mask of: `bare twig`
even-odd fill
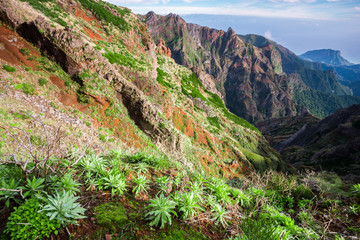
[[[19,192],[21,197],[24,199],[23,193],[23,189],[0,189],[0,191],[6,191],[15,192]]]

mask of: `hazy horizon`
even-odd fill
[[[332,49],[341,51],[343,57],[351,62],[360,64],[360,46],[359,42],[360,36],[360,4],[355,0],[253,0],[245,0],[240,2],[235,0],[213,0],[209,1],[197,0],[109,0],[110,3],[130,8],[134,13],[141,14],[145,14],[150,11],[163,15],[170,13],[174,13],[179,15],[185,19],[188,23],[193,23],[212,28],[227,30],[230,26],[238,34],[244,35],[249,34],[256,34],[261,35],[273,40],[299,55],[307,51],[321,49]]]

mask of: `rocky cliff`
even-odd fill
[[[147,15],[138,17],[147,24],[149,31],[155,42],[160,42],[162,38],[171,50],[172,56],[176,62],[193,69],[196,73],[200,73],[204,72],[212,77],[203,78],[201,73],[198,76],[205,86],[207,85],[215,86],[219,96],[225,100],[227,106],[231,112],[252,122],[278,117],[296,115],[301,108],[293,102],[292,93],[287,76],[282,70],[280,53],[271,45],[261,48],[256,47],[241,40],[231,28],[227,32],[193,24],[187,23],[179,16],[172,14],[165,16],[158,15],[151,11]]]

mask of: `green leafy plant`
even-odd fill
[[[29,198],[25,203],[18,207],[14,207],[15,211],[11,213],[10,217],[8,219],[7,228],[5,231],[10,234],[12,239],[25,239],[23,240],[32,239],[42,239],[46,237],[48,238],[52,234],[58,235],[58,230],[61,226],[60,222],[56,219],[50,219],[46,214],[42,214],[39,210],[40,203],[39,199],[33,198]]]
[[[8,72],[15,72],[16,70],[16,68],[8,65],[3,65],[3,69],[7,71]]]
[[[136,196],[141,192],[142,192],[146,193],[149,186],[148,184],[149,182],[144,175],[138,175],[137,178],[136,178],[132,181],[136,184],[132,191],[133,192],[135,192],[135,196]]]
[[[182,199],[179,202],[179,211],[182,212],[182,216],[184,220],[194,217],[194,216],[197,212],[197,210],[202,211],[204,210],[197,204],[197,198],[194,194],[193,192],[189,192],[182,195]]]
[[[169,188],[169,186],[167,185],[171,184],[170,178],[167,176],[164,176],[156,178],[156,182],[158,183],[159,189],[161,193],[167,193],[167,192]]]
[[[201,202],[203,202],[203,197],[202,199],[203,193],[204,188],[202,187],[202,183],[197,181],[195,182],[190,182],[190,186],[189,189],[192,193],[193,194],[195,199]]]
[[[351,189],[351,190],[353,194],[358,196],[359,194],[360,196],[360,184],[355,184],[357,185],[353,185]]]
[[[25,56],[29,56],[30,54],[30,50],[26,48],[22,48],[19,50],[22,55]]]
[[[272,239],[277,240],[284,239],[288,239],[288,233],[277,226],[271,219],[266,217],[266,216],[261,215],[256,219],[257,218],[248,217],[242,220],[240,226],[241,231],[243,232],[242,235],[237,238],[237,240],[250,240],[254,239],[261,240],[268,240]]]
[[[138,173],[147,173],[148,171],[148,166],[149,168],[148,164],[144,163],[140,162],[142,163],[138,163],[134,168]]]
[[[74,180],[73,177],[73,172],[69,172],[62,176],[59,182],[57,187],[62,188],[66,191],[70,193],[71,194],[75,194],[76,192],[80,192],[79,186],[80,188],[81,184]]]
[[[41,86],[47,85],[48,84],[48,80],[44,78],[40,78],[38,81],[38,84]]]
[[[111,191],[112,195],[119,194],[117,195],[122,195],[126,189],[126,184],[124,175],[119,173],[119,172],[114,171],[116,172],[110,172],[105,176],[104,176],[99,180],[102,182],[103,182],[104,189],[111,189]]]
[[[219,204],[215,204],[213,207],[212,211],[211,209],[212,215],[212,220],[216,222],[217,226],[219,223],[225,228],[228,224],[228,222],[227,221],[231,218],[226,214],[229,214],[229,211],[228,211]]]
[[[61,225],[65,226],[69,224],[77,224],[77,220],[85,218],[84,213],[86,209],[80,206],[80,203],[77,203],[78,197],[73,196],[71,193],[64,191],[61,193],[57,192],[54,196],[50,196],[46,199],[47,203],[39,212],[45,212],[48,217],[51,220],[55,219],[59,221]]]
[[[44,178],[36,178],[34,175],[32,179],[28,178],[27,179],[27,184],[25,185],[24,196],[24,197],[28,197],[29,196],[33,197],[37,194],[39,194],[43,192],[44,186],[43,184],[45,180]]]
[[[211,194],[215,196],[218,202],[228,202],[230,201],[229,194],[229,187],[227,184],[220,180],[215,180],[206,185],[211,192]]]
[[[177,216],[176,212],[172,209],[175,209],[175,202],[170,199],[170,197],[165,197],[162,193],[161,195],[150,200],[150,203],[147,208],[151,210],[144,216],[148,216],[148,220],[151,220],[150,225],[153,226],[158,226],[160,223],[160,228],[163,229],[168,222],[171,226],[172,221],[171,214]]]
[[[3,178],[0,183],[0,189],[7,189],[5,190],[0,191],[0,200],[4,199],[6,201],[5,203],[8,208],[10,205],[10,200],[13,199],[16,203],[18,200],[17,198],[20,194],[20,181],[17,181],[13,178],[7,181],[6,182]]]
[[[15,86],[15,90],[16,89],[22,90],[25,94],[33,95],[35,92],[35,88],[33,84],[23,83],[22,84],[18,84]]]

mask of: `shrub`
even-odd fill
[[[32,239],[42,239],[45,237],[50,237],[50,235],[54,233],[55,235],[58,233],[57,229],[61,226],[60,222],[56,219],[50,219],[44,214],[38,211],[40,203],[38,199],[32,198],[27,200],[24,204],[17,208],[15,207],[15,211],[11,213],[10,217],[8,219],[7,228],[5,231],[10,234],[12,239],[25,239],[23,240]]]
[[[64,191],[61,193],[57,192],[55,196],[48,196],[47,203],[39,212],[45,212],[48,217],[50,217],[50,220],[57,219],[61,224],[61,225],[65,226],[69,224],[77,224],[77,220],[80,219],[85,218],[84,213],[86,209],[82,208],[79,203],[76,203],[78,197],[73,196],[71,193]]]
[[[150,212],[149,212],[144,216],[148,216],[148,220],[151,220],[150,225],[153,226],[157,226],[160,224],[161,229],[165,227],[165,224],[169,223],[171,225],[172,221],[171,214],[177,215],[175,211],[172,210],[175,208],[175,202],[170,199],[170,197],[165,197],[162,193],[161,195],[155,198],[150,200],[150,205],[146,208],[150,208]]]
[[[8,72],[15,72],[16,70],[16,68],[8,65],[3,65],[3,69],[7,71]]]
[[[48,80],[44,78],[40,78],[38,81],[38,84],[41,86],[47,85],[48,84]]]

